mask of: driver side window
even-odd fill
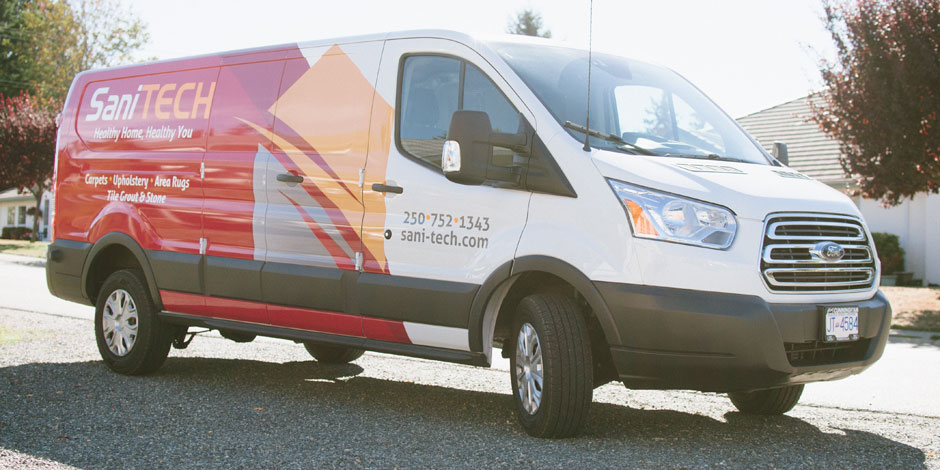
[[[443,146],[453,113],[458,110],[484,111],[489,115],[493,132],[512,133],[518,132],[521,116],[491,80],[476,67],[456,58],[439,56],[410,56],[405,58],[402,68],[398,111],[399,115],[398,137],[401,149],[407,154],[439,170]]]

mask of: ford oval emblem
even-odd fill
[[[810,253],[814,259],[816,259],[827,262],[835,262],[840,260],[845,256],[845,251],[843,247],[835,242],[828,241],[824,241],[816,244],[810,251]]]

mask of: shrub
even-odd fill
[[[27,238],[31,235],[31,229],[27,227],[16,227],[10,226],[8,227],[3,227],[0,233],[0,238],[4,239],[8,239],[19,240],[23,239],[23,235],[26,234]]]
[[[883,233],[872,233],[873,238],[882,268],[882,274],[892,274],[898,272],[904,271],[905,266],[904,264],[905,250],[900,246],[899,237],[895,234]]]

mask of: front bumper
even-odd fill
[[[611,354],[621,380],[630,388],[667,389],[689,389],[720,392],[753,390],[842,378],[863,371],[882,356],[890,327],[891,309],[886,297],[879,291],[871,299],[855,302],[808,304],[769,304],[760,297],[600,282],[594,282],[612,314],[623,344],[611,346]],[[822,343],[822,306],[859,306],[859,340],[847,343]]]

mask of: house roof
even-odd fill
[[[788,148],[789,166],[820,181],[831,184],[844,183],[850,180],[844,173],[839,161],[841,154],[839,143],[822,132],[817,124],[810,120],[812,114],[810,107],[811,102],[818,107],[826,106],[821,94],[813,94],[760,111],[738,119],[739,124],[749,133],[756,138],[766,150],[771,151],[774,142],[785,142]]]
[[[34,200],[33,196],[28,192],[20,192],[15,188],[5,190],[0,192],[0,203],[7,202],[13,202]]]

